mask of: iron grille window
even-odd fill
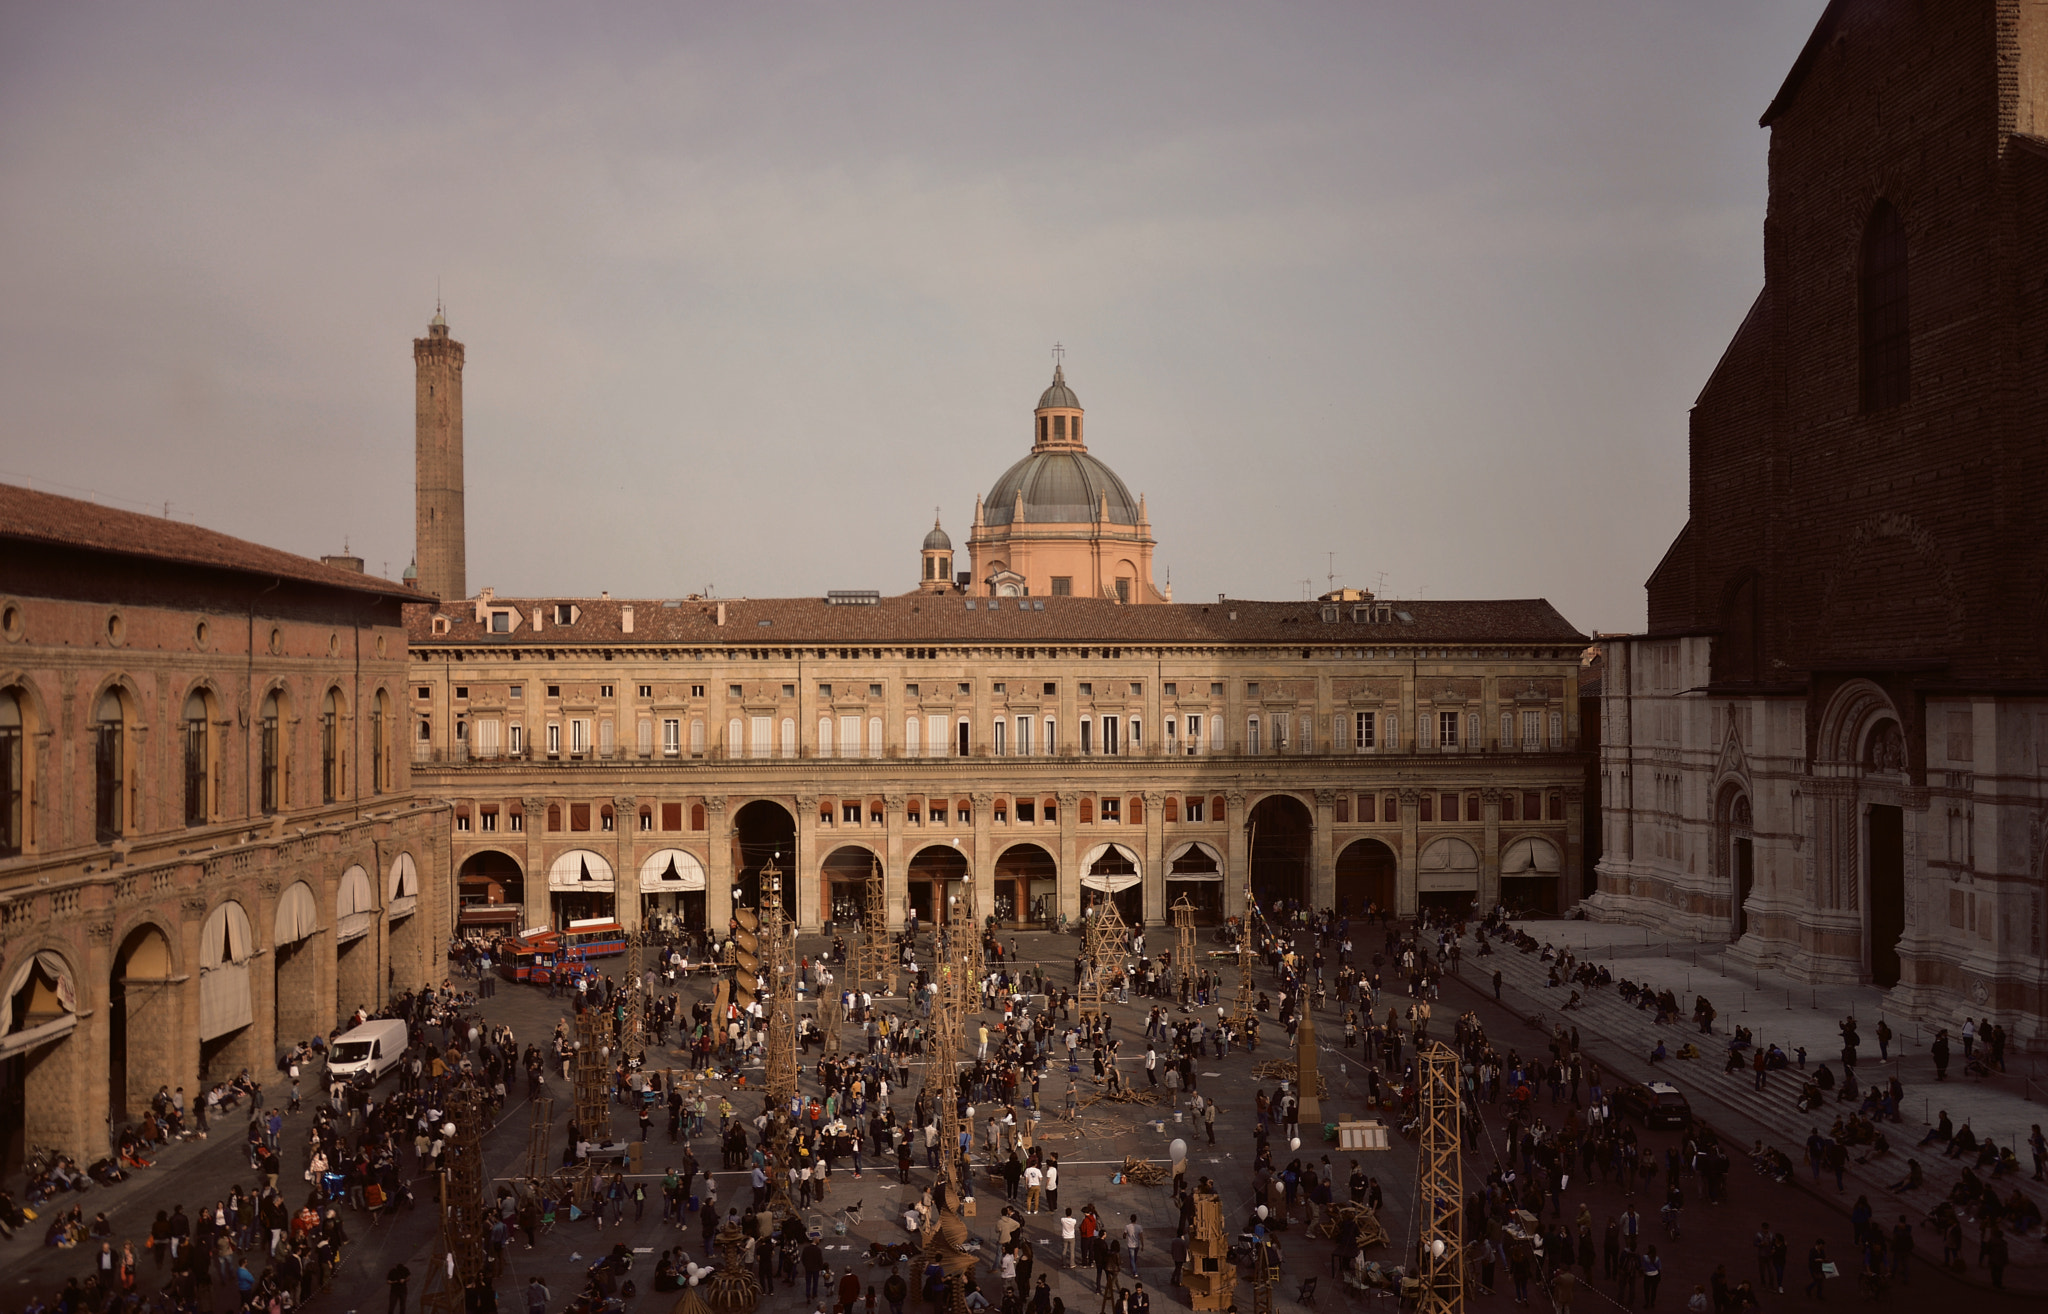
[[[185,752],[184,756],[185,798],[184,821],[188,826],[204,824],[208,820],[207,797],[208,763],[208,727],[203,701],[195,708],[189,708],[185,727]]]

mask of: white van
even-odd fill
[[[330,1043],[327,1061],[328,1072],[332,1077],[348,1078],[364,1072],[374,1082],[398,1064],[408,1044],[408,1026],[401,1019],[381,1019],[366,1022],[350,1030]]]

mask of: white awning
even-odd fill
[[[286,945],[296,943],[319,931],[316,902],[311,887],[301,880],[285,890],[278,903],[274,921],[274,945],[280,948]]]
[[[199,1039],[205,1042],[252,1023],[253,1008],[248,958],[253,949],[249,919],[240,904],[231,900],[215,908],[202,929],[201,950]]]
[[[1113,875],[1101,875],[1089,873],[1082,876],[1079,881],[1082,888],[1114,893],[1140,885],[1143,879],[1136,874]]]
[[[358,865],[344,871],[337,894],[336,925],[336,943],[346,942],[366,934],[372,927],[376,910],[369,878],[365,869]]]
[[[694,855],[680,849],[669,848],[657,851],[641,864],[639,875],[641,890],[646,893],[680,892],[706,889],[706,875],[700,860]]]
[[[1168,884],[1179,882],[1202,882],[1221,883],[1224,878],[1220,872],[1169,872],[1165,878]]]
[[[1466,841],[1452,837],[1441,837],[1423,849],[1418,862],[1417,887],[1419,891],[1439,892],[1474,891],[1478,889],[1478,854]]]
[[[392,862],[388,878],[386,911],[389,920],[394,921],[411,914],[416,909],[419,883],[416,864],[410,852],[401,852]]]
[[[0,997],[0,1032],[6,1032],[5,1041],[10,1043],[32,1031],[39,1033],[48,1032],[48,1037],[39,1036],[22,1042],[24,1047],[64,1033],[69,1027],[51,1029],[65,1019],[51,1019],[16,1032],[15,1025],[26,1020],[14,1017],[15,1002],[38,968],[48,980],[51,998],[42,998],[40,988],[35,1002],[46,1006],[31,1009],[31,1016],[48,1012],[47,1004],[54,1003],[75,1026],[77,1005],[75,985],[69,966],[59,954],[48,950],[38,952],[24,959],[12,975],[4,997]],[[15,1049],[6,1049],[0,1053],[13,1053]]]
[[[1500,871],[1503,877],[1522,876],[1552,876],[1561,871],[1562,863],[1557,848],[1548,841],[1539,837],[1526,837],[1512,843],[1501,855]]]
[[[1189,841],[1179,845],[1170,852],[1165,863],[1165,880],[1170,881],[1192,881],[1219,882],[1223,880],[1224,863],[1222,855],[1214,846],[1202,841]],[[1198,863],[1203,857],[1215,864],[1213,871],[1175,871],[1175,864],[1185,858]]]
[[[550,890],[573,891],[609,891],[615,888],[615,877],[612,867],[602,855],[586,849],[572,849],[560,855],[550,867],[548,881]]]

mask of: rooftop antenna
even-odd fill
[[[1312,582],[1312,578],[1305,578],[1300,581],[1302,588],[1302,600],[1306,601]]]
[[[1384,571],[1379,571],[1377,578],[1376,596],[1384,595],[1385,591],[1385,580],[1388,573]]]
[[[1334,592],[1334,551],[1325,553],[1328,561],[1328,573],[1326,577],[1330,591]]]

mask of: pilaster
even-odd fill
[[[1402,833],[1397,893],[1399,916],[1413,916],[1418,909],[1419,847],[1419,790],[1404,788],[1399,791]]]

